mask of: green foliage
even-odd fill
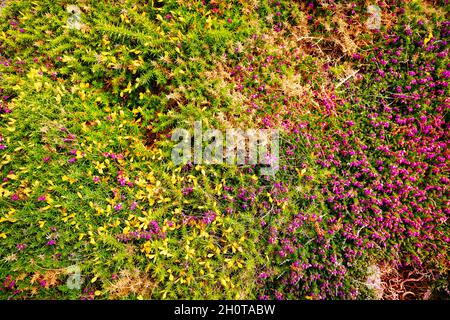
[[[290,1],[79,1],[81,24],[75,28],[68,28],[68,1],[7,1],[0,14],[0,271],[0,298],[35,299],[151,299],[368,298],[375,293],[365,284],[367,265],[396,260],[402,253],[402,262],[412,266],[412,256],[427,261],[427,267],[440,276],[434,287],[445,292],[446,256],[418,250],[416,237],[395,234],[382,249],[379,245],[363,251],[346,237],[358,221],[347,209],[336,212],[335,204],[347,208],[372,198],[361,190],[346,190],[357,195],[331,204],[336,180],[343,178],[357,184],[358,169],[347,168],[358,156],[365,157],[369,172],[376,172],[376,160],[393,161],[377,148],[379,131],[367,117],[379,111],[384,122],[393,122],[378,107],[405,79],[388,78],[374,83],[377,69],[370,61],[378,57],[373,47],[390,48],[378,33],[359,32],[346,38],[364,47],[364,60],[356,61],[335,36],[342,16],[355,16],[351,26],[364,18],[365,2],[330,4],[325,1],[307,3]],[[280,170],[275,177],[258,176],[259,166],[195,165],[175,166],[170,158],[173,145],[170,136],[173,128],[191,128],[196,120],[202,120],[204,128],[280,128],[281,136]],[[429,14],[427,5],[415,0],[407,5],[408,16],[380,35],[396,32],[405,49],[393,70],[405,76],[406,60],[432,62],[435,52],[425,50],[404,33],[404,25],[414,24],[414,39],[426,39],[434,43],[442,16],[440,7]],[[383,133],[398,152],[404,128],[395,124]],[[68,267],[75,265],[81,269],[81,290],[68,288]],[[429,182],[443,189],[442,177],[426,175],[410,185],[419,188]],[[448,68],[448,58],[433,62],[432,77],[439,78]],[[442,209],[447,198],[434,193],[423,204]],[[357,149],[358,155],[338,155],[335,147],[342,144]],[[421,101],[424,111],[437,116],[438,98],[432,103]],[[364,227],[358,233],[366,246],[376,229]],[[423,241],[444,251],[449,246],[435,238]],[[449,236],[444,224],[435,222],[436,235]],[[361,78],[346,80],[349,68],[360,70]],[[351,121],[356,138],[346,139]],[[412,159],[436,164],[416,153]],[[395,183],[388,174],[382,173],[385,184]],[[315,266],[301,271],[296,262]],[[418,20],[429,18],[428,24],[418,28]],[[363,212],[364,218],[373,221],[373,212]],[[398,10],[391,5],[386,7],[389,16]],[[416,219],[427,220],[429,216],[417,214]],[[332,160],[343,161],[338,165],[327,165]],[[354,249],[361,254],[349,259]],[[363,153],[362,142],[370,146]],[[374,180],[364,176],[364,183]]]

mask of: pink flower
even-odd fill
[[[100,177],[96,176],[93,177],[93,182],[96,183],[100,181]]]
[[[46,200],[46,196],[44,195],[40,195],[42,196],[38,197],[38,201],[45,201]]]
[[[213,211],[208,211],[207,213],[206,211],[202,219],[202,221],[203,223],[208,224],[212,223],[216,218],[216,213]]]
[[[263,272],[259,274],[258,277],[258,278],[265,279],[268,277],[268,274],[264,272]]]

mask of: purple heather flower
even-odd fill
[[[159,226],[157,222],[157,221],[154,220],[149,223],[149,227],[152,233],[157,234],[159,231]]]
[[[74,135],[69,133],[65,139],[64,138],[64,142],[72,142],[75,138],[75,136]]]
[[[268,278],[268,274],[264,272],[263,272],[259,274],[258,277],[259,278],[264,279]]]
[[[278,291],[276,291],[275,294],[275,298],[278,300],[282,300],[283,298],[283,293],[282,293]]]
[[[117,211],[120,211],[122,208],[122,203],[117,204],[115,207],[114,205],[114,209]]]
[[[16,283],[16,282],[14,279],[8,286],[9,289],[12,289]]]
[[[445,70],[442,72],[442,76],[445,80],[446,79],[450,78],[450,70]]]
[[[212,223],[216,218],[216,213],[213,211],[209,211],[205,212],[203,217],[202,220],[203,223],[208,224]]]
[[[125,186],[126,182],[126,178],[122,177],[124,176],[119,175],[117,178],[118,181],[121,186]]]

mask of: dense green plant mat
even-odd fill
[[[379,30],[367,28],[367,1],[140,1],[76,1],[6,1],[0,6],[0,298],[5,299],[406,299],[448,298],[450,235],[449,225],[449,131],[450,25],[447,1],[377,1],[382,16]],[[171,134],[176,127],[192,130],[194,121],[201,120],[204,128],[276,128],[280,130],[280,169],[274,177],[259,175],[259,166],[189,164],[177,166],[171,161]]]

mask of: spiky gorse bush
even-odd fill
[[[2,9],[0,65],[1,95],[0,163],[2,183],[0,188],[1,294],[4,298],[236,298],[318,299],[371,297],[373,288],[365,283],[371,265],[388,266],[396,270],[419,270],[427,274],[428,284],[445,286],[449,250],[448,209],[448,25],[443,16],[445,5],[433,9],[415,2],[387,1],[378,3],[383,13],[381,30],[366,30],[366,2],[312,1],[306,4],[287,1],[171,1],[99,3],[79,2],[76,20],[67,3],[11,1]],[[201,119],[206,127],[225,129],[230,127],[281,128],[280,170],[274,178],[260,176],[256,166],[198,165],[190,163],[176,168],[170,160],[172,128],[190,128],[193,121]],[[68,267],[75,264],[81,268],[81,290],[67,288]]]

